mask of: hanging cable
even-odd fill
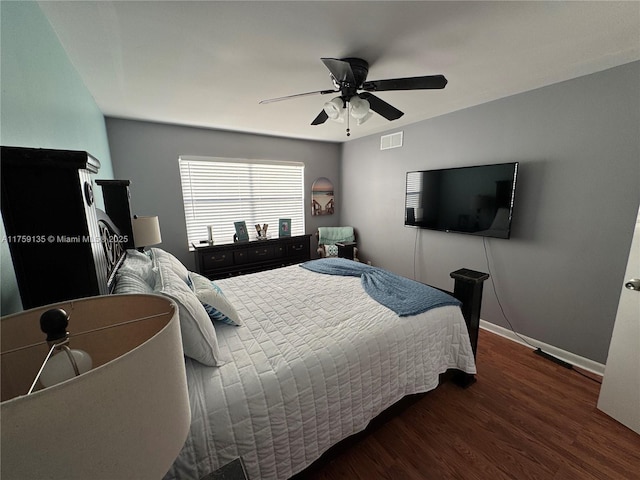
[[[483,244],[487,268],[489,273],[494,294],[495,297],[503,317],[508,324],[512,332],[525,343],[534,349],[534,353],[544,357],[566,368],[571,370],[588,379],[596,383],[601,384],[601,382],[591,377],[576,369],[575,366],[543,351],[541,348],[532,344],[519,334],[515,330],[505,312],[498,295],[494,280],[494,276],[491,270],[486,243],[486,237],[483,236]]]
[[[534,349],[538,348],[532,344],[515,331],[513,326],[507,316],[498,295],[494,280],[494,276],[491,270],[487,249],[486,242],[486,237],[483,236],[483,244],[486,262],[487,268],[489,273],[494,294],[495,298],[497,302],[503,317],[508,324],[512,332],[525,343]]]

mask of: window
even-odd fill
[[[254,224],[269,224],[268,234],[274,237],[278,237],[278,219],[283,218],[291,219],[291,235],[301,235],[305,233],[304,216],[304,164],[297,162],[284,162],[219,158],[189,157],[180,157],[179,163],[188,240],[189,244],[198,245],[200,241],[208,238],[207,226],[212,226],[215,243],[227,243],[232,241],[235,232],[234,221],[245,221],[251,237],[255,236]]]

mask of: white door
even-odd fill
[[[627,266],[625,279],[620,298],[598,403],[598,408],[629,428],[640,434],[640,210],[639,210]]]

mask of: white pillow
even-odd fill
[[[159,248],[151,248],[151,256],[153,260],[153,267],[158,268],[161,264],[169,268],[182,279],[185,283],[189,283],[189,273],[186,267],[173,255]]]
[[[145,282],[153,289],[155,281],[155,276],[153,270],[153,265],[151,257],[144,252],[140,252],[134,249],[128,249],[124,261],[118,270],[118,274],[127,275],[134,275],[141,278]]]
[[[146,294],[153,293],[153,287],[143,280],[143,278],[134,273],[131,273],[118,271],[116,275],[116,282],[113,291],[114,294]]]
[[[156,271],[156,284],[155,293],[160,293],[174,300],[178,304],[184,354],[189,357],[194,359],[205,365],[214,366],[221,365],[218,344],[214,328],[206,311],[194,293],[182,279],[166,265],[160,264]]]
[[[216,284],[205,277],[194,272],[189,272],[193,289],[198,299],[211,319],[215,321],[238,326],[243,325],[235,308],[228,300],[220,288]]]

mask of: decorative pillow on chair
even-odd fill
[[[325,256],[328,257],[334,257],[338,256],[338,246],[336,245],[324,245],[325,251]]]
[[[197,297],[212,320],[232,325],[238,326],[243,325],[234,306],[227,299],[220,288],[216,284],[205,277],[194,272],[190,272],[189,275],[191,279],[193,288]]]
[[[213,366],[221,365],[218,344],[214,328],[211,321],[202,305],[194,293],[180,277],[167,265],[160,264],[156,271],[156,285],[154,293],[165,295],[175,301],[178,307],[184,354],[189,357],[194,359],[205,365]]]

